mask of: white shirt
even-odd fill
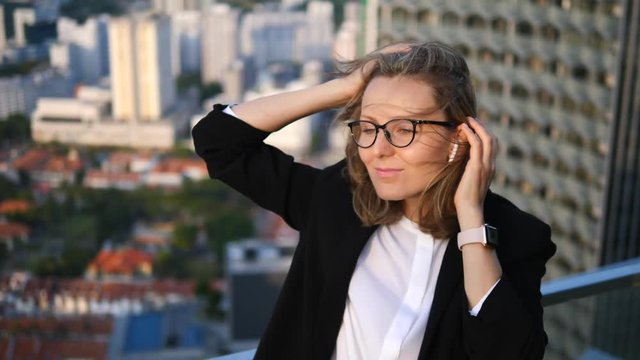
[[[350,283],[343,319],[332,359],[342,360],[373,359],[417,359],[428,320],[440,269],[449,240],[438,240],[420,231],[419,226],[404,216],[398,223],[378,227],[364,248],[360,255]],[[496,283],[470,312],[471,316],[476,316],[485,300],[497,283]]]

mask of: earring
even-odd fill
[[[453,148],[450,154],[448,159],[448,163],[451,163],[454,159],[457,153],[457,151],[459,146],[457,142],[455,144],[454,142]]]

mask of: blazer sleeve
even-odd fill
[[[299,230],[303,227],[309,211],[309,205],[313,187],[320,170],[309,166],[294,162],[293,158],[274,147],[267,145],[262,141],[270,134],[253,127],[241,120],[223,112],[225,105],[216,104],[211,111],[192,128],[192,136],[196,152],[206,163],[210,177],[221,180],[249,198],[262,207],[278,214],[294,229]]]
[[[519,242],[527,248],[525,256],[503,257],[501,263],[503,273],[501,279],[487,298],[476,318],[468,313],[468,302],[465,298],[463,308],[463,335],[467,353],[470,359],[542,359],[547,341],[547,337],[543,327],[543,312],[540,289],[541,279],[545,273],[545,264],[557,249],[551,240],[551,233],[548,225],[536,220],[536,226],[526,233],[522,231],[522,237],[511,239],[514,247]]]

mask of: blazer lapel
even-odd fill
[[[427,358],[429,349],[443,314],[449,304],[456,289],[463,279],[462,262],[462,258],[460,252],[457,247],[457,242],[454,235],[449,241],[443,260],[436,285],[435,293],[419,355],[419,359]]]
[[[335,258],[330,266],[330,270],[319,304],[317,322],[315,333],[317,347],[314,352],[318,359],[329,359],[334,348],[343,317],[350,282],[360,254],[377,227],[367,227],[360,225],[360,221],[355,221],[346,229],[344,237],[335,251]]]

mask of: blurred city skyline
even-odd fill
[[[280,1],[274,2],[191,0],[108,1],[50,0],[2,0],[0,8],[0,173],[7,185],[0,198],[10,208],[25,207],[41,211],[48,198],[68,199],[67,187],[74,186],[90,191],[116,190],[131,194],[156,189],[172,192],[209,179],[202,162],[191,153],[190,129],[217,103],[236,103],[275,93],[303,88],[329,80],[337,61],[352,59],[389,43],[404,41],[441,41],[458,49],[467,58],[477,96],[479,118],[487,122],[501,143],[492,189],[551,225],[558,252],[547,265],[546,281],[640,256],[640,44],[640,0],[447,0]],[[307,163],[323,167],[343,157],[347,136],[344,128],[332,123],[333,111],[301,119],[266,140]],[[195,248],[196,237],[214,239],[215,231],[203,225],[212,219],[178,220],[169,231],[158,235],[158,217],[146,225],[136,217],[124,227],[122,241],[108,241],[98,233],[90,252],[95,266],[99,252],[114,244],[141,246],[137,231],[150,230],[159,241],[168,247],[181,225],[189,229],[185,247]],[[0,237],[11,255],[45,231],[27,216],[7,212],[0,216]],[[146,262],[144,255],[126,279],[154,279],[156,255]],[[199,192],[218,193],[204,187],[185,190],[185,198]],[[573,332],[565,320],[556,332]],[[220,263],[226,237],[217,250]],[[33,310],[37,301],[17,308]],[[91,273],[86,262],[82,276]],[[5,272],[16,270],[3,263]]]

